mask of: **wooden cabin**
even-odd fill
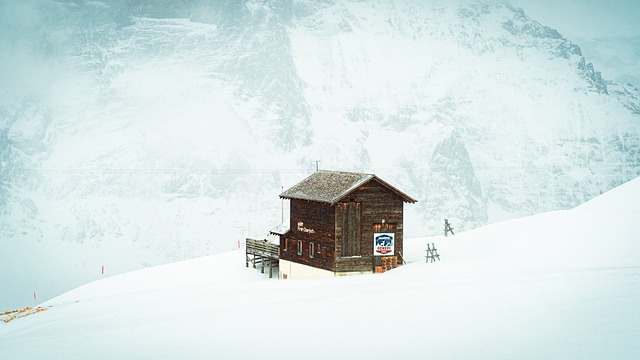
[[[403,207],[405,202],[415,203],[415,200],[373,174],[331,171],[318,171],[280,195],[281,198],[290,200],[290,216],[288,229],[275,232],[279,237],[280,252],[279,271],[282,278],[305,278],[365,273],[370,273],[380,268],[402,263],[403,237]]]

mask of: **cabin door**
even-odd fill
[[[361,202],[348,201],[350,202],[337,203],[336,223],[338,226],[337,233],[341,235],[342,256],[357,256],[361,255],[360,247],[361,227]]]
[[[376,253],[377,247],[374,247],[373,273],[383,272],[392,268],[397,267],[397,257],[392,253],[384,254]],[[385,233],[393,233],[395,239],[395,234],[396,224],[392,223],[388,223],[374,223],[372,229],[374,234]],[[395,242],[392,246],[395,247]]]
[[[395,232],[396,225],[392,223],[377,223],[373,225],[373,232],[376,233],[388,233]]]
[[[395,242],[396,224],[384,222],[384,223],[373,224],[373,235],[383,233],[392,234],[393,238],[391,239],[392,243],[391,244],[391,248],[394,249],[394,253],[395,251]],[[385,255],[382,253],[374,253],[374,255]],[[390,256],[394,255],[392,251],[389,255]],[[384,249],[378,249],[381,251]],[[376,247],[374,250],[379,248]]]

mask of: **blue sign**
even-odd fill
[[[395,233],[374,233],[374,255],[394,255],[394,239]]]

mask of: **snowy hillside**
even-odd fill
[[[640,175],[640,96],[636,88],[607,82],[568,38],[526,16],[524,11],[500,4],[471,1],[286,1],[56,1],[0,2],[0,231],[0,281],[8,291],[0,292],[0,306],[18,307],[36,291],[45,299],[97,278],[103,264],[109,274],[230,250],[245,236],[262,236],[281,219],[279,193],[311,173],[319,159],[321,168],[373,172],[418,200],[416,206],[407,207],[406,234],[412,237],[438,233],[445,216],[460,230],[519,216],[572,207]]]
[[[634,359],[640,356],[640,243],[636,240],[640,230],[640,179],[635,180],[572,210],[553,212],[497,223],[450,237],[407,239],[405,251],[410,264],[383,274],[316,280],[274,280],[244,265],[244,252],[234,251],[120,275],[92,282],[42,304],[48,310],[0,325],[0,359],[82,358],[103,359],[206,359],[355,358],[538,359]],[[425,244],[434,242],[442,260],[425,264]]]

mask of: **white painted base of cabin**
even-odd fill
[[[365,272],[344,272],[338,273],[290,261],[279,259],[279,279],[310,279],[325,278],[350,275],[371,274],[371,271]]]

